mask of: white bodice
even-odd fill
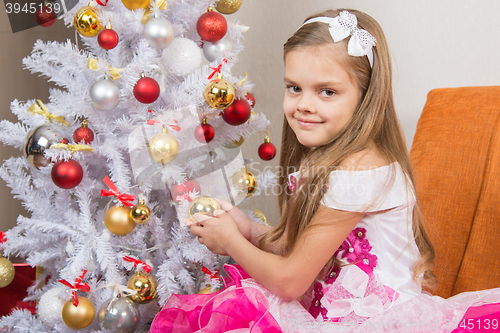
[[[369,316],[393,306],[407,301],[421,293],[421,285],[413,280],[413,269],[420,256],[418,249],[414,241],[412,226],[412,212],[415,202],[414,190],[402,170],[399,164],[395,163],[375,169],[359,171],[336,170],[331,172],[327,190],[321,203],[330,208],[346,211],[366,212],[362,218],[336,254],[338,258],[346,264],[340,271],[331,273],[335,278],[321,281],[324,292],[312,291],[310,302],[319,306],[318,301],[323,305],[323,311],[330,309],[327,318],[345,316],[347,311],[357,309],[356,314]],[[365,298],[371,293],[380,294],[380,290],[388,292],[380,305],[375,298]],[[289,184],[295,184],[300,188],[299,172],[289,174]],[[363,302],[356,302],[359,298]]]

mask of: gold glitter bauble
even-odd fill
[[[116,235],[122,236],[127,234],[131,232],[135,228],[136,224],[130,215],[131,211],[131,208],[122,206],[113,206],[106,212],[105,219],[105,224],[108,230],[112,233]]]
[[[2,288],[8,286],[13,280],[15,276],[15,269],[11,261],[6,258],[0,257],[0,288]]]
[[[63,307],[62,312],[62,318],[66,325],[71,328],[77,330],[82,329],[90,325],[94,318],[95,314],[95,310],[93,305],[87,298],[83,297],[78,297],[79,303],[77,307],[73,306],[72,300],[67,301]]]
[[[131,10],[135,10],[140,8],[145,9],[147,9],[148,8],[150,4],[150,0],[122,0],[123,5],[128,9]]]
[[[157,297],[157,287],[158,285],[156,279],[151,274],[147,273],[143,270],[139,270],[130,278],[127,284],[127,288],[137,291],[137,294],[129,296],[134,302],[141,304],[149,303],[155,298]]]
[[[206,196],[202,196],[197,198],[192,201],[189,207],[189,211],[188,212],[190,219],[194,221],[193,215],[197,213],[209,216],[214,216],[215,210],[219,210],[220,208],[219,204],[213,198]]]
[[[139,224],[143,224],[147,222],[150,218],[151,216],[151,212],[148,206],[144,204],[144,200],[139,200],[139,203],[133,207],[130,213],[131,218],[133,219],[135,223]]]
[[[208,84],[205,89],[204,94],[205,101],[213,108],[218,109],[225,109],[233,103],[235,95],[235,89],[227,80],[223,79],[215,79]]]
[[[257,185],[256,177],[249,171],[245,169],[236,173],[232,176],[232,180],[233,182],[237,187],[239,191],[247,197],[250,197],[256,191]]]
[[[221,13],[224,14],[231,14],[236,12],[240,7],[242,3],[242,0],[218,0],[216,4],[216,10]]]
[[[148,144],[148,151],[150,156],[154,161],[162,164],[166,164],[172,161],[176,158],[179,151],[179,146],[177,140],[164,129],[161,133],[157,134],[151,138]]]
[[[215,289],[216,290],[212,291],[212,287],[209,285],[199,291],[197,294],[208,294],[217,292],[219,290]]]
[[[227,148],[231,149],[236,148],[242,145],[244,141],[244,138],[242,137],[241,136],[239,140],[234,140],[230,142],[226,143],[223,144],[224,147]]]
[[[99,34],[103,27],[98,19],[100,12],[98,9],[91,6],[86,6],[79,9],[76,13],[74,19],[74,24],[75,28],[82,36],[89,37],[94,37]]]

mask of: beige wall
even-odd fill
[[[264,112],[272,122],[270,134],[273,143],[279,147],[282,121],[283,74],[282,45],[308,15],[325,9],[343,7],[361,9],[376,18],[385,30],[394,60],[394,88],[396,105],[409,146],[413,137],[418,119],[426,99],[426,95],[432,88],[500,84],[500,21],[498,17],[500,2],[496,0],[326,0],[244,0],[241,9],[228,17],[250,27],[245,36],[245,49],[240,55],[240,62],[233,68],[234,74],[248,73],[250,79],[255,85],[253,92],[256,98],[256,111]],[[13,99],[45,98],[49,95],[46,80],[21,69],[21,59],[30,53],[34,41],[38,38],[45,40],[64,40],[67,36],[74,39],[74,31],[63,27],[37,28],[15,34],[11,34],[6,14],[2,11],[1,32],[2,44],[0,62],[3,81],[0,91],[0,118],[15,120],[7,107]],[[14,224],[21,207],[18,201],[13,199],[9,189],[0,181],[0,208],[3,213],[0,222],[0,230],[4,230]],[[267,166],[276,167],[279,159],[268,162],[261,161],[257,155],[257,148],[264,138],[255,136],[246,140],[243,146],[245,157],[253,159],[256,164],[250,167],[256,174]],[[243,208],[259,208],[272,224],[278,220],[276,201],[273,196],[249,198]],[[18,151],[2,146],[0,159],[4,160]]]

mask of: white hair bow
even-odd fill
[[[309,23],[318,22],[329,24],[329,30],[332,37],[335,42],[338,42],[350,36],[352,36],[349,41],[348,46],[348,54],[352,56],[367,56],[370,62],[370,65],[373,66],[373,53],[372,48],[376,43],[376,39],[367,31],[363,29],[359,29],[357,26],[357,19],[355,15],[350,13],[347,11],[342,11],[336,18],[326,17],[319,17],[313,18],[305,22],[302,26]]]

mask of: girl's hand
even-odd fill
[[[240,234],[238,226],[234,219],[227,213],[221,210],[214,211],[215,217],[211,217],[200,214],[194,214],[195,223],[188,225],[192,234],[198,237],[199,242],[207,247],[212,253],[228,256],[226,249],[228,242],[235,239],[235,235]]]
[[[223,211],[226,211],[234,220],[237,224],[240,232],[246,239],[252,242],[252,225],[254,222],[243,212],[238,208],[232,205],[228,202],[215,198],[214,198],[218,203]]]

